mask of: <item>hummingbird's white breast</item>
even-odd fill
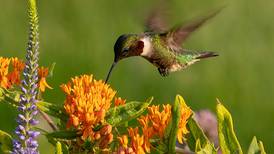
[[[153,47],[152,48],[151,38],[149,37],[145,37],[140,40],[144,42],[144,46],[143,50],[141,54],[141,56],[146,57],[150,57],[153,53],[153,49],[152,51]]]

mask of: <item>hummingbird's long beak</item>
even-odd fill
[[[118,62],[114,61],[111,66],[106,79],[105,82],[106,84],[108,82],[109,78],[114,67],[117,63]]]

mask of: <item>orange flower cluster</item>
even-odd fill
[[[71,82],[61,85],[62,90],[66,93],[66,99],[64,103],[64,107],[66,111],[69,115],[69,120],[67,124],[67,127],[73,126],[79,130],[83,133],[82,138],[83,140],[88,139],[95,140],[98,136],[96,132],[95,133],[94,128],[98,125],[104,124],[105,120],[104,120],[106,112],[110,107],[113,99],[117,91],[112,90],[109,86],[102,81],[96,81],[92,75],[83,75],[79,77],[72,78]]]
[[[138,132],[138,128],[137,127],[135,128],[130,128],[129,127],[128,132],[131,139],[131,143],[129,147],[128,144],[128,137],[125,135],[124,135],[121,137],[117,137],[119,142],[120,142],[120,146],[117,152],[119,154],[145,154],[145,149],[143,148],[144,142],[144,135],[140,135]]]
[[[139,118],[138,119],[139,122],[142,127],[142,129],[144,137],[144,143],[143,147],[149,154],[150,150],[150,144],[149,139],[150,139],[154,136],[156,136],[160,138],[163,138],[165,130],[171,118],[171,105],[167,104],[168,105],[163,105],[163,109],[164,110],[160,111],[160,106],[158,105],[156,106],[154,105],[150,107],[148,107],[148,115],[144,116],[142,116]]]
[[[7,88],[7,89],[11,87],[11,86],[15,84],[18,85],[20,84],[20,75],[22,71],[23,70],[25,65],[22,61],[17,58],[6,58],[0,57],[0,87]],[[9,67],[10,63],[12,64],[13,68],[11,72],[9,72]]]
[[[163,105],[162,110],[163,111],[160,111],[160,107],[159,105],[155,106],[155,105],[148,107],[148,114],[145,116],[141,116],[138,120],[140,124],[142,127],[142,134],[141,136],[138,132],[138,128],[132,129],[134,128],[129,128],[128,131],[131,140],[131,144],[132,145],[128,146],[128,140],[127,136],[118,137],[121,146],[118,150],[118,154],[144,154],[145,152],[150,153],[150,141],[148,141],[154,137],[157,137],[161,139],[163,139],[165,131],[165,130],[171,119],[172,115],[171,109],[171,105],[167,104],[168,105]],[[190,108],[186,105],[182,99],[180,104],[181,110],[181,115],[179,125],[179,129],[177,133],[177,138],[180,143],[183,143],[183,136],[188,133],[186,126],[188,118],[191,116],[192,112]]]
[[[7,89],[12,87],[14,85],[19,85],[21,82],[20,76],[25,66],[25,63],[21,60],[15,57],[16,58],[6,58],[0,57],[0,87],[5,88]],[[48,77],[48,68],[46,68],[42,67],[38,69],[39,83],[39,88],[41,92],[44,92],[46,88],[48,88],[53,89],[47,84],[46,79],[47,75]],[[12,65],[12,70],[13,71],[9,72],[10,66],[11,63]]]

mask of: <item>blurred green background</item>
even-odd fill
[[[181,23],[194,17],[200,16],[225,3],[227,7],[216,17],[192,35],[185,44],[186,48],[199,50],[204,49],[216,51],[221,55],[217,58],[203,61],[194,65],[187,70],[171,74],[168,78],[162,78],[154,67],[146,61],[140,58],[131,58],[120,62],[113,72],[110,82],[111,86],[118,91],[118,95],[129,100],[143,100],[151,96],[155,97],[155,103],[173,102],[175,94],[181,94],[194,110],[208,108],[214,111],[217,97],[224,102],[233,115],[236,132],[245,151],[254,135],[264,141],[267,152],[274,153],[274,131],[274,59],[274,0],[253,0],[245,1],[233,0],[229,1],[209,0],[171,0],[168,12],[170,20],[170,25]],[[40,65],[48,66],[53,62],[57,63],[53,78],[48,79],[49,84],[55,89],[46,91],[45,96],[46,100],[63,104],[64,96],[59,87],[60,83],[66,83],[71,77],[85,73],[94,74],[96,79],[105,79],[108,70],[113,60],[113,46],[118,36],[124,33],[140,33],[143,29],[143,20],[145,16],[157,1],[137,0],[133,1],[117,0],[113,1],[101,0],[38,0],[40,20]],[[24,57],[28,33],[27,8],[26,1],[10,0],[0,0],[0,56],[13,56]],[[16,113],[8,105],[0,104],[0,129],[11,133],[16,125],[15,119]],[[43,143],[40,147],[42,154],[53,153],[53,149],[42,139]]]

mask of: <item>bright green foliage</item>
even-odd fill
[[[70,140],[71,139],[75,139],[77,137],[81,136],[81,134],[77,134],[77,131],[73,130],[60,130],[62,131],[57,131],[50,133],[49,132],[46,136],[49,138],[62,139]]]
[[[257,141],[256,137],[254,136],[252,140],[247,153],[250,154],[266,154],[265,149],[264,151],[264,147],[262,141]]]
[[[153,142],[153,141],[152,139],[151,143],[154,148],[155,146],[155,152],[160,154],[164,154],[168,152],[168,145],[167,147],[168,143],[164,143],[159,141],[157,142]],[[167,142],[169,141],[168,139]]]
[[[243,153],[240,145],[235,134],[233,127],[233,123],[232,118],[228,110],[218,101],[217,108],[218,129],[219,141],[220,147],[223,153],[227,154],[231,153],[232,154],[241,154]]]
[[[63,154],[62,150],[62,146],[60,142],[57,142],[56,145],[56,150],[55,154]]]
[[[192,151],[199,152],[207,152],[212,153],[216,152],[216,151],[212,143],[210,143],[210,142],[200,127],[197,123],[193,118],[191,118],[188,120],[187,127],[189,131],[189,132],[186,137],[187,139],[187,143],[189,147]]]
[[[173,154],[171,153],[175,153],[176,141],[177,137],[177,133],[179,125],[181,114],[180,115],[181,111],[180,113],[182,103],[184,102],[182,97],[179,95],[177,95],[173,106],[172,107],[172,121],[171,119],[172,125],[169,137],[168,148],[168,153]]]
[[[12,148],[12,140],[11,136],[7,133],[3,131],[0,130],[0,153],[3,154],[9,154],[11,152]]]
[[[12,105],[12,106],[17,108],[18,102],[19,102],[19,98],[21,93],[22,92],[16,89],[8,90],[0,87],[0,102],[4,102],[9,104]]]
[[[209,143],[207,144],[202,148],[200,144],[199,145],[200,141],[201,140],[197,140],[196,145],[195,152],[198,154],[217,154],[217,151],[212,144]]]
[[[138,117],[139,116],[144,112],[151,102],[152,102],[153,98],[151,98],[146,101],[148,102],[136,102],[138,101],[129,102],[124,105],[123,105],[116,107],[111,108],[107,113],[106,120],[107,122],[113,126],[119,125]]]

